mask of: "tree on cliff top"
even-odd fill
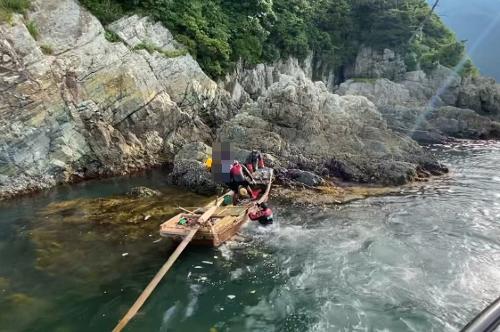
[[[430,8],[425,0],[189,0],[80,0],[106,24],[129,13],[138,13],[151,16],[169,28],[178,40],[185,45],[207,73],[214,77],[219,77],[230,71],[241,58],[247,66],[291,56],[303,59],[311,52],[325,65],[336,68],[353,61],[360,46],[364,45],[379,49],[389,48],[407,56],[409,68],[420,66],[425,69],[430,69],[438,63],[451,67],[455,66],[464,55],[464,47],[444,25],[436,14],[430,12]],[[413,38],[415,31],[420,25],[422,32]]]

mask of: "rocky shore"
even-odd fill
[[[500,86],[487,78],[462,78],[450,69],[440,67],[430,74],[419,71],[407,72],[403,62],[391,51],[361,50],[355,62],[346,72],[347,81],[336,87],[333,72],[324,72],[319,80],[312,80],[312,56],[303,62],[292,58],[248,68],[241,65],[230,75],[216,82],[206,75],[194,59],[167,29],[145,17],[133,16],[124,18],[104,28],[101,23],[74,0],[39,0],[25,16],[14,15],[12,24],[0,23],[0,199],[51,187],[58,184],[91,178],[124,174],[166,163],[173,164],[172,182],[208,195],[217,189],[202,163],[214,141],[230,141],[242,156],[253,148],[262,150],[271,165],[276,168],[283,182],[298,181],[312,188],[330,179],[384,185],[400,185],[426,176],[443,174],[447,170],[417,144],[442,142],[449,137],[466,138],[500,138]],[[27,26],[28,21],[38,27],[36,36]]]

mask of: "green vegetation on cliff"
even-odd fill
[[[31,0],[0,0],[0,23],[5,22],[10,22],[12,13],[18,13],[23,14],[30,8],[31,4]]]
[[[188,0],[81,0],[105,25],[129,13],[138,13],[151,16],[161,22],[173,32],[177,40],[185,45],[204,70],[214,77],[220,76],[232,69],[238,60],[242,58],[246,65],[268,62],[291,55],[303,59],[312,51],[319,66],[339,69],[344,65],[352,62],[360,46],[364,45],[379,49],[390,48],[405,56],[409,69],[421,68],[429,69],[439,63],[449,67],[457,66],[464,54],[464,44],[456,40],[454,33],[447,29],[436,14],[429,16],[431,12],[426,0]]]

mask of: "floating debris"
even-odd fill
[[[257,291],[253,290],[249,292],[252,294],[255,294],[256,292]]]
[[[150,219],[151,217],[151,215],[147,215],[144,217],[144,221],[146,221]]]
[[[129,255],[129,253],[125,252],[127,253],[122,253],[122,257],[125,257]]]
[[[196,266],[193,268],[197,269],[201,269],[204,267],[200,266]]]
[[[218,259],[218,256],[214,256],[213,255],[214,259]]]
[[[231,299],[231,300],[237,297],[234,295],[227,295],[227,298]]]
[[[207,277],[203,276],[201,277],[200,278],[201,281],[206,281],[207,279]]]
[[[202,261],[203,264],[213,265],[213,262],[209,261]]]

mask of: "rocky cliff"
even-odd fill
[[[333,176],[352,181],[397,184],[445,170],[406,135],[413,120],[420,118],[421,110],[439,86],[435,78],[421,73],[403,73],[397,69],[400,59],[387,51],[372,64],[376,71],[359,64],[353,67],[353,76],[369,72],[376,76],[391,75],[398,83],[383,79],[347,81],[334,95],[334,74],[326,70],[319,75],[323,82],[312,82],[313,72],[319,73],[310,60],[300,63],[292,58],[247,69],[241,64],[234,73],[216,83],[205,74],[197,63],[162,25],[137,16],[126,17],[105,28],[74,0],[38,0],[26,16],[14,16],[13,24],[0,24],[0,198],[64,183],[94,177],[122,174],[167,162],[174,163],[175,183],[214,188],[198,157],[194,157],[182,147],[198,147],[206,154],[214,140],[232,141],[242,153],[251,148],[259,148],[281,168],[304,169],[326,176]],[[452,132],[445,123],[450,118],[477,122],[473,136],[494,135],[498,111],[498,87],[490,82],[456,82],[447,78],[450,89],[433,99],[441,106],[467,107],[474,110],[461,112],[449,107],[425,119],[442,134]],[[36,26],[37,33],[30,32],[26,25]]]
[[[404,65],[397,61],[386,61],[384,56],[388,54],[387,50],[368,61],[366,55],[369,51],[362,51],[356,60],[354,68],[364,68],[353,73],[354,77],[340,85],[336,92],[342,95],[362,95],[371,100],[378,108],[393,129],[407,134],[420,141],[426,143],[441,142],[449,136],[459,138],[472,138],[477,139],[500,138],[500,86],[494,80],[482,77],[472,78],[462,78],[455,71],[445,67],[439,66],[427,75],[424,71],[404,72]],[[390,73],[398,72],[393,81],[388,79]],[[391,58],[395,56],[389,52]]]
[[[143,18],[132,17],[121,20],[108,28],[119,36],[120,42],[111,43],[105,38],[108,33],[97,20],[73,0],[37,1],[31,12],[25,17],[15,15],[13,25],[5,24],[0,25],[0,64],[0,196],[8,196],[15,193],[53,186],[57,183],[93,177],[121,174],[151,166],[170,160],[185,143],[192,141],[211,142],[213,133],[201,117],[214,115],[210,112],[225,94],[219,94],[217,84],[208,78],[189,54],[182,53],[182,46],[174,41],[168,30]],[[26,22],[36,25],[37,35],[30,34]],[[145,48],[146,43],[154,45],[154,51]]]

